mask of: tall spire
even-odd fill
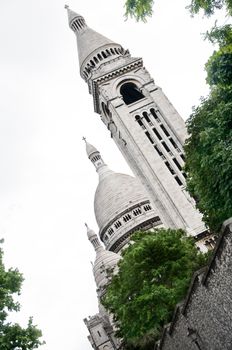
[[[90,160],[94,165],[99,176],[99,182],[101,181],[107,176],[113,173],[104,162],[99,151],[92,145],[89,143],[87,141],[85,137],[83,137],[84,142],[85,140],[86,146],[86,151],[87,155]]]
[[[74,32],[83,30],[86,26],[86,24],[84,18],[80,15],[70,9],[68,5],[66,5],[64,6],[67,11],[68,16],[68,20],[70,28],[74,31]]]
[[[101,244],[96,233],[91,229],[90,229],[86,223],[85,224],[85,225],[87,229],[87,235],[89,240],[92,244],[96,252],[101,251],[99,250],[104,250],[104,249]]]
[[[83,17],[70,9],[68,5],[64,5],[68,13],[68,19],[69,25],[76,35],[77,41],[79,59],[80,71],[81,75],[85,80],[88,79],[93,69],[112,58],[111,56],[121,56],[123,51],[121,45],[117,44],[113,41],[107,38],[88,27]]]

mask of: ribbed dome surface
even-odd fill
[[[119,260],[120,260],[120,256],[117,254],[106,250],[102,249],[97,251],[96,259],[95,260],[93,270],[95,280],[98,288],[102,288],[108,283],[107,274],[107,270],[113,270],[116,266]]]
[[[98,224],[100,231],[113,219],[119,214],[136,204],[137,204],[148,199],[144,189],[138,180],[131,176],[123,174],[117,173],[112,173],[99,182],[99,184],[95,193],[94,207],[96,220]]]

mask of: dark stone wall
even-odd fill
[[[224,222],[221,235],[218,241],[213,255],[209,265],[205,268],[198,271],[193,278],[187,295],[185,301],[177,306],[171,323],[164,328],[163,334],[161,340],[155,345],[155,350],[232,350],[232,218]]]

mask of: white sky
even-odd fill
[[[82,140],[83,135],[100,150],[106,163],[115,171],[131,173],[100,119],[93,111],[92,99],[84,82],[80,77],[75,37],[69,28],[63,0],[1,0],[0,9],[0,154],[0,237],[4,237],[5,262],[7,266],[17,267],[24,274],[25,280],[20,301],[23,309],[15,318],[24,325],[30,314],[42,330],[47,344],[40,350],[91,350],[86,338],[87,332],[82,319],[97,312],[97,301],[90,261],[94,259],[94,252],[86,237],[84,222],[88,222],[91,227],[97,230],[93,208],[93,198],[98,179],[94,169],[87,158]],[[142,56],[146,67],[185,120],[190,113],[192,105],[197,104],[200,96],[206,94],[204,64],[213,49],[209,43],[203,41],[201,36],[210,26],[209,21],[198,16],[193,19],[185,8],[187,1],[157,0],[154,17],[145,24],[129,20],[125,22],[123,16],[123,0],[69,0],[70,7],[84,16],[88,25],[97,31],[128,48],[133,56]]]

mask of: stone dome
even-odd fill
[[[106,250],[102,247],[102,249],[98,250],[96,256],[96,257],[93,268],[93,272],[98,291],[100,295],[104,291],[104,287],[107,285],[108,281],[108,275],[109,271],[115,272],[115,268],[121,257],[117,254]]]
[[[88,157],[95,167],[99,177],[99,183],[95,193],[94,206],[96,220],[99,228],[99,235],[107,250],[117,253],[128,243],[132,234],[140,229],[147,230],[161,224],[161,222],[156,210],[152,205],[146,192],[139,180],[131,176],[111,171],[104,162],[99,151],[97,151],[95,147],[87,144],[87,153]],[[94,152],[91,151],[93,147]]]
[[[123,212],[136,205],[140,203],[148,200],[145,190],[137,179],[131,176],[125,174],[117,173],[112,172],[99,183],[95,193],[94,206],[96,220],[98,224],[100,232],[109,222],[113,220],[119,215]]]

